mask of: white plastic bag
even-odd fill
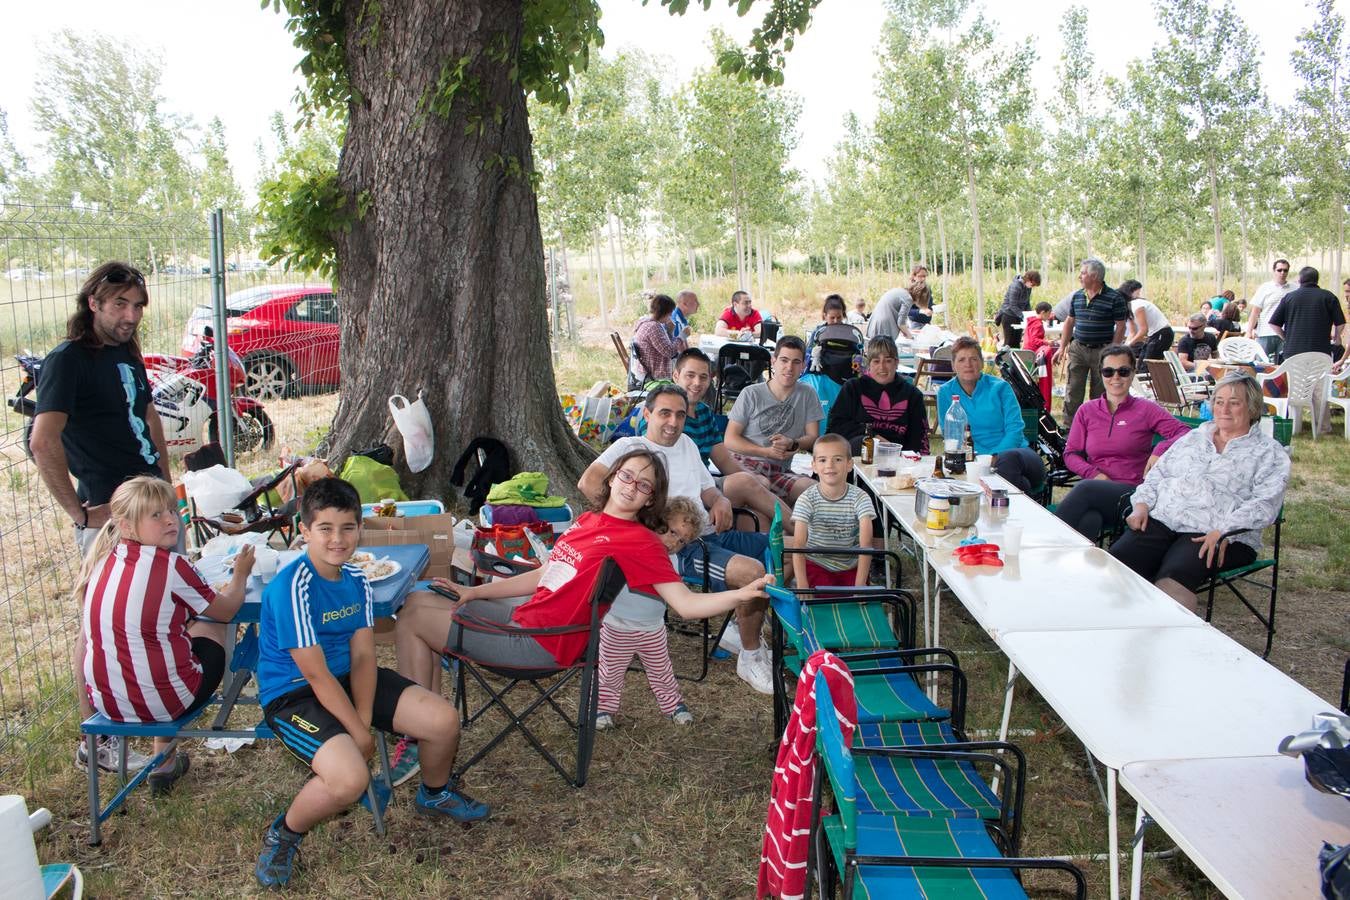
[[[209,518],[236,507],[238,502],[254,490],[253,485],[242,473],[221,465],[215,465],[203,470],[184,472],[183,481],[189,495],[196,504],[197,514]]]
[[[417,400],[411,404],[402,394],[391,395],[388,402],[391,414],[403,440],[405,454],[410,471],[416,473],[426,469],[431,463],[434,456],[434,436],[430,415],[419,391]],[[398,405],[395,401],[400,401],[402,405]]]

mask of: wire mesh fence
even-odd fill
[[[18,356],[42,357],[62,341],[79,289],[95,266],[116,258],[143,271],[150,302],[140,327],[140,343],[149,361],[161,353],[164,366],[182,369],[178,358],[191,358],[212,318],[209,229],[206,217],[148,218],[130,212],[0,203],[0,391],[13,400],[25,377]],[[21,401],[0,406],[0,792],[35,780],[47,766],[69,764],[57,738],[74,734],[76,711],[72,662],[82,604],[69,593],[79,565],[72,522],[52,499],[28,453],[27,439],[32,420]],[[270,269],[253,258],[248,230],[238,217],[225,216],[227,341],[243,369],[235,390],[253,392],[264,420],[246,446],[237,435],[236,467],[252,477],[276,468],[281,452],[310,453],[324,441],[337,402],[337,301],[331,286]],[[214,423],[200,416],[178,429],[172,407],[162,407],[175,479],[182,473],[182,455],[216,436]],[[25,406],[30,414],[41,386]]]

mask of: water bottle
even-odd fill
[[[944,441],[944,451],[947,473],[952,474],[962,474],[965,470],[965,453],[962,444],[968,425],[968,419],[957,397],[953,397],[952,401],[944,417],[942,429]]]

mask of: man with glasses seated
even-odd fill
[[[577,487],[593,504],[599,501],[613,463],[634,449],[655,453],[664,462],[669,483],[668,497],[688,497],[710,512],[701,540],[688,543],[678,554],[678,569],[684,582],[700,586],[703,582],[703,545],[707,545],[710,591],[718,592],[743,588],[766,574],[762,561],[768,546],[767,534],[734,530],[731,502],[716,486],[694,442],[683,432],[689,408],[687,392],[675,384],[660,384],[647,395],[643,415],[648,427],[644,436],[622,438],[610,445],[582,474]],[[761,632],[767,600],[759,599],[743,602],[737,610],[741,648],[737,663],[737,675],[761,693],[772,694],[771,662],[768,647],[761,643]]]
[[[1277,259],[1273,265],[1274,278],[1259,287],[1251,299],[1249,306],[1249,314],[1245,336],[1256,339],[1271,361],[1277,362],[1284,340],[1270,324],[1270,319],[1281,304],[1283,299],[1295,286],[1288,281],[1290,262],[1285,259]]]
[[[1121,498],[1131,493],[1162,454],[1189,429],[1155,402],[1129,394],[1135,368],[1133,349],[1123,344],[1103,350],[1100,373],[1105,388],[1103,396],[1084,403],[1076,412],[1068,434],[1064,458],[1066,466],[1081,478],[1057,508],[1056,515],[1089,539],[1096,540],[1103,529],[1116,521]],[[1152,442],[1157,435],[1163,439],[1155,448]]]
[[[1207,321],[1203,313],[1196,313],[1189,316],[1187,334],[1181,338],[1177,345],[1177,353],[1184,369],[1189,372],[1195,371],[1197,362],[1217,357],[1219,338],[1207,331]]]

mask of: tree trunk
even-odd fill
[[[920,215],[918,220],[919,232],[919,262],[926,262],[928,258],[928,252],[926,243],[925,220],[925,216]]]
[[[1214,229],[1214,258],[1215,280],[1214,294],[1219,294],[1223,289],[1222,285],[1224,264],[1224,255],[1217,168],[1215,161],[1211,157],[1208,161],[1208,177],[1210,189],[1211,205],[1211,211]]]
[[[594,233],[595,263],[596,282],[602,328],[609,329],[609,321],[608,312],[609,308],[605,285],[602,243],[600,232],[597,228]]]
[[[617,316],[624,316],[623,303],[626,291],[623,285],[623,273],[616,250],[615,217],[607,214],[606,226],[612,282],[614,287],[613,304],[613,310]],[[607,328],[609,324],[608,317],[602,317],[602,324]]]
[[[594,456],[573,434],[562,415],[550,357],[545,304],[544,258],[536,198],[531,186],[532,152],[525,96],[510,67],[499,63],[501,52],[517,52],[524,18],[520,3],[468,0],[442,8],[434,15],[416,14],[407,0],[386,0],[380,16],[365,15],[366,3],[345,3],[347,64],[353,95],[339,167],[339,185],[351,208],[366,207],[363,215],[335,236],[342,291],[341,391],[330,437],[330,460],[339,463],[354,450],[387,438],[398,445],[385,400],[391,392],[423,393],[434,423],[435,459],[421,474],[401,473],[404,487],[413,497],[445,497],[455,459],[470,440],[490,434],[508,443],[519,468],[547,472],[552,492],[575,496],[575,481]],[[441,67],[425,65],[427,59],[468,59],[466,76],[478,89],[454,100],[446,117],[426,113],[424,98],[436,92]],[[481,126],[470,133],[465,124],[472,114]]]
[[[1342,277],[1342,253],[1344,245],[1344,205],[1338,193],[1333,200],[1334,204],[1336,232],[1336,244],[1334,258],[1334,275],[1330,290],[1340,292]]]
[[[1246,216],[1239,211],[1238,221],[1241,240],[1241,269],[1240,286],[1241,292],[1239,296],[1244,298],[1248,296],[1247,287],[1247,274],[1249,257],[1248,228]]]
[[[942,257],[941,301],[944,305],[943,314],[943,327],[949,327],[949,311],[946,305],[948,293],[948,281],[950,265],[950,260],[943,214],[940,206],[936,211],[936,216],[939,234],[940,250]]]

